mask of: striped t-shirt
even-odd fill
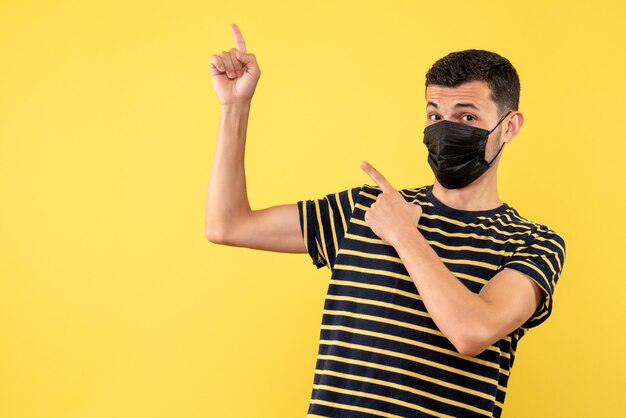
[[[545,292],[544,298],[530,319],[516,330],[473,357],[460,354],[434,323],[423,303],[412,280],[393,247],[380,239],[365,222],[364,214],[382,191],[379,187],[366,184],[316,199],[297,202],[304,242],[315,267],[330,267],[331,276],[324,306],[314,381],[308,413],[308,417],[500,417],[518,342],[529,329],[545,321],[551,313],[553,292],[564,263],[565,247],[563,239],[551,229],[523,218],[515,209],[506,204],[492,210],[466,211],[448,207],[434,197],[431,186],[399,190],[408,202],[422,206],[423,213],[417,227],[449,270],[473,292],[478,293],[486,282],[504,268],[516,269],[530,276]]]

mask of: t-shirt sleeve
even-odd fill
[[[554,290],[563,268],[565,257],[565,243],[562,237],[554,231],[544,227],[540,227],[530,235],[526,242],[518,247],[503,267],[517,270],[531,277],[540,287],[544,293],[544,297],[533,314],[521,327],[532,328],[544,322],[550,315],[552,310]]]
[[[319,199],[297,201],[299,219],[304,242],[313,264],[318,268],[326,266],[330,269],[333,264],[341,241],[346,231],[362,186],[360,186],[329,194]]]

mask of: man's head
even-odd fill
[[[524,121],[522,113],[518,111],[520,86],[519,79],[515,70],[509,61],[495,53],[479,50],[469,50],[451,53],[435,62],[426,75],[426,121],[428,136],[424,141],[429,143],[429,162],[438,177],[453,175],[465,180],[446,183],[451,184],[464,184],[475,176],[465,175],[463,170],[471,170],[475,174],[486,171],[491,173],[480,178],[495,178],[495,170],[487,170],[492,166],[497,166],[500,159],[503,145],[513,140],[519,131]],[[436,127],[431,126],[443,121],[453,122],[458,125],[443,124]],[[485,132],[489,132],[486,142],[479,139]],[[462,144],[461,148],[449,144]],[[468,128],[458,127],[465,124]],[[472,147],[472,153],[466,148]]]
[[[510,110],[517,110],[519,105],[520,89],[520,82],[516,70],[507,59],[493,52],[472,49],[458,52],[453,52],[435,62],[426,74],[426,86],[435,85],[446,87],[456,87],[462,84],[473,81],[484,81],[490,89],[491,98],[498,108],[498,115],[502,116]]]

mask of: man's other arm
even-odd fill
[[[486,283],[478,294],[471,291],[452,274],[443,263],[430,245],[417,229],[401,237],[394,245],[417,288],[428,311],[441,331],[463,355],[476,356],[497,341],[523,325],[531,316],[541,301],[543,294],[541,287],[525,274],[513,269],[506,268],[498,273]]]
[[[396,189],[373,167],[364,161],[361,166],[383,191],[367,211],[365,217],[366,222],[380,238],[392,245],[396,250],[414,283],[428,312],[437,326],[461,354],[475,357],[492,344],[510,333],[522,325],[528,320],[539,305],[543,292],[540,287],[530,276],[511,268],[506,268],[498,273],[484,285],[479,294],[474,293],[453,275],[417,228],[422,212],[419,206],[406,202]]]

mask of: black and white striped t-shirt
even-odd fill
[[[423,303],[412,280],[394,248],[377,237],[364,221],[365,212],[382,192],[378,186],[367,184],[311,200],[297,202],[304,241],[315,267],[330,267],[331,276],[324,306],[320,336],[320,342],[308,417],[500,417],[518,342],[529,329],[545,321],[551,313],[553,292],[564,263],[565,247],[563,239],[548,227],[527,220],[506,203],[493,210],[463,211],[446,206],[432,195],[432,186],[399,190],[407,201],[421,206],[423,211],[418,228],[449,270],[472,291],[478,293],[486,282],[504,268],[516,269],[530,276],[545,292],[544,299],[530,319],[519,328],[473,357],[460,354],[434,323]]]

